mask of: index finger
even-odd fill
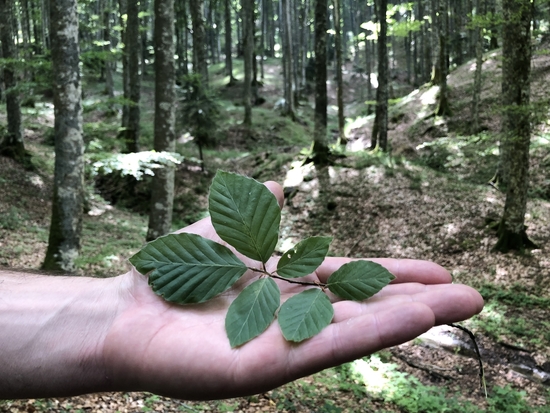
[[[421,260],[381,258],[368,259],[383,266],[396,277],[391,283],[405,283],[414,282],[424,284],[446,284],[452,282],[452,278],[449,272],[441,266],[433,262]],[[344,264],[353,260],[353,259],[337,257],[327,257],[316,271],[318,277],[320,282],[326,283],[331,274],[338,269]]]

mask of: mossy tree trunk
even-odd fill
[[[175,111],[176,99],[175,92],[174,31],[174,0],[155,0],[154,8],[155,12],[154,22],[155,78],[155,104],[154,127],[154,149],[158,152],[162,151],[175,152]],[[162,168],[157,169],[152,180],[151,201],[151,206],[147,236],[148,241],[155,239],[170,232],[171,230],[174,194],[174,188],[175,166],[171,163]]]
[[[327,75],[327,0],[315,0],[315,81],[314,135],[313,150],[312,156],[316,165],[324,165],[328,164],[329,159],[329,150],[327,134],[327,86],[326,88]]]
[[[531,34],[530,30],[532,15],[532,8],[530,0],[503,0],[504,13],[503,24],[503,53],[502,76],[503,123],[501,150],[502,163],[506,165],[507,173],[505,209],[498,229],[499,238],[495,248],[499,251],[518,250],[534,246],[527,238],[524,224],[527,201],[530,135],[530,71],[531,49]]]
[[[24,144],[21,126],[21,113],[19,92],[17,88],[16,74],[12,64],[8,64],[3,69],[4,81],[6,92],[7,134],[3,137],[0,136],[0,154],[10,157],[20,163],[25,164],[28,162],[25,149]],[[0,40],[2,44],[2,57],[5,59],[17,59],[12,29],[12,22],[14,19],[13,8],[15,3],[11,0],[0,0]]]
[[[56,0],[50,4],[51,40],[51,49],[54,91],[54,102],[55,160],[52,214],[47,252],[43,265],[43,269],[70,271],[75,270],[75,260],[79,254],[82,222],[84,162],[84,144],[82,134],[82,120],[81,87],[79,64],[78,16],[76,0]]]

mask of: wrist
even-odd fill
[[[63,396],[109,390],[113,386],[106,372],[103,350],[105,338],[120,308],[120,277],[105,279],[81,277],[48,276],[0,271],[0,362],[0,398],[15,398]]]

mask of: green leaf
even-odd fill
[[[326,257],[332,237],[321,237],[319,236],[307,238],[300,242],[293,248],[283,254],[278,263],[277,270],[278,275],[285,278],[296,278],[306,276],[310,274],[318,268]]]
[[[321,290],[317,288],[312,288],[295,295],[284,302],[279,311],[278,317],[278,321],[284,336],[287,341],[299,342],[309,338],[317,334],[328,325],[332,320],[334,312],[331,302],[325,293]]]
[[[149,273],[149,283],[154,291],[168,301],[180,304],[204,302],[228,289],[247,271],[247,267],[243,264],[229,248],[195,234],[181,233],[161,237],[149,243],[136,254],[130,258],[130,262],[143,274]]]
[[[213,226],[220,238],[228,243],[245,256],[265,263],[271,256],[277,243],[281,214],[276,198],[264,185],[253,179],[227,172],[218,171],[210,187],[209,202],[209,210]]]
[[[371,261],[360,260],[358,261],[353,261],[343,265],[328,278],[327,285],[330,291],[342,298],[357,301],[361,301],[371,297],[379,291],[395,278],[389,271],[382,266]]]
[[[232,347],[240,346],[265,331],[275,318],[275,314],[280,304],[280,291],[276,283],[270,278],[263,278],[253,282],[245,288],[231,304],[228,310],[225,321],[226,332]]]

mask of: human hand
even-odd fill
[[[298,378],[372,353],[381,349],[411,340],[436,325],[464,320],[481,311],[483,304],[481,296],[470,287],[451,284],[451,275],[437,264],[425,261],[385,259],[375,259],[397,278],[367,302],[360,303],[341,300],[333,296],[335,314],[332,323],[317,335],[299,344],[289,343],[284,339],[277,323],[273,323],[264,333],[238,348],[231,348],[225,332],[225,317],[229,304],[254,275],[248,272],[228,291],[203,304],[181,306],[168,303],[153,293],[147,282],[147,278],[134,270],[119,278],[119,312],[106,334],[103,346],[103,362],[113,390],[143,390],[167,396],[185,399],[209,399],[233,397],[263,392]],[[332,272],[350,260],[343,258],[327,258],[314,274],[309,276],[310,280],[325,283]],[[181,230],[202,235],[221,243],[208,218]],[[282,301],[305,288],[277,280],[282,293]],[[281,186],[270,182],[265,184],[274,193],[281,204],[283,198]],[[267,270],[275,270],[278,258],[274,257],[267,264]],[[237,253],[248,266],[254,262]]]

